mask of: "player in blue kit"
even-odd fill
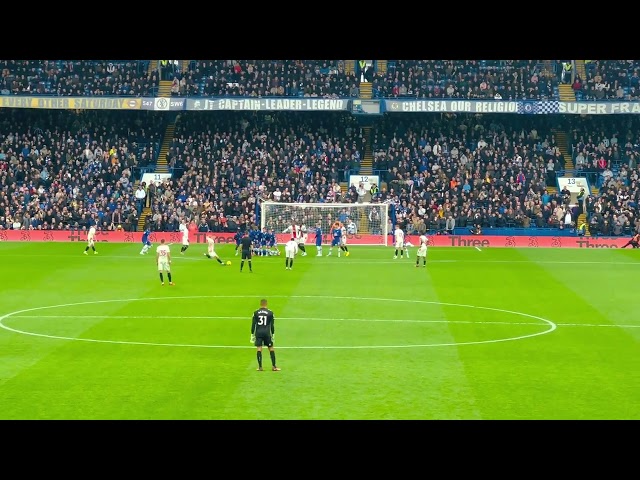
[[[252,249],[252,253],[255,255],[260,255],[260,248],[262,233],[258,228],[252,228],[249,233],[249,238],[251,239]]]
[[[149,249],[151,248],[152,244],[149,238],[151,234],[151,230],[148,226],[144,231],[142,237],[142,241],[143,247],[141,251],[140,252],[141,255],[147,254]]]
[[[322,238],[323,234],[320,221],[318,222],[316,226],[315,233],[315,243],[317,251],[317,255],[315,256],[322,256]]]
[[[277,241],[274,228],[273,230],[272,228],[267,234],[266,238],[269,255],[278,255],[281,253],[280,252],[277,248]]]
[[[260,246],[259,255],[264,256],[268,256],[269,254],[267,247],[268,247],[269,235],[268,231],[266,227],[264,227],[259,237],[259,242]]]
[[[335,245],[339,247],[338,253],[338,257],[342,256],[341,255],[342,247],[342,239],[343,231],[340,225],[340,222],[336,221],[331,228],[331,232],[332,239],[329,251],[327,255],[328,256],[332,255],[332,250]]]
[[[240,228],[239,227],[237,231],[234,235],[234,240],[236,245],[235,248],[235,256],[238,256],[238,250],[241,243],[242,238],[243,234]]]

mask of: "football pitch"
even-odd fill
[[[307,246],[309,256],[296,258],[292,271],[285,270],[284,257],[254,257],[252,274],[246,264],[242,274],[232,245],[217,245],[218,254],[233,265],[224,267],[203,255],[207,246],[194,243],[182,257],[179,244],[171,247],[174,286],[161,286],[155,265],[155,247],[146,255],[140,255],[140,243],[98,243],[98,255],[83,255],[85,243],[4,243],[0,243],[2,282],[0,290],[0,419],[640,419],[640,306],[638,300],[640,251],[629,249],[523,249],[429,248],[427,268],[415,267],[415,247],[408,258],[393,259],[394,248],[351,246],[349,257],[316,257],[315,247]],[[264,352],[264,371],[257,372],[256,349],[250,342],[251,315],[264,297],[275,314],[277,364],[282,371],[272,372],[268,351]]]

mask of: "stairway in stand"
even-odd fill
[[[144,207],[138,220],[137,231],[141,232],[144,231],[145,219],[146,221],[147,216],[151,215],[152,213],[151,206],[147,205],[150,201],[148,195],[147,197],[145,207]]]
[[[587,75],[586,71],[585,62],[584,60],[575,60],[575,62],[576,74],[579,76],[583,83],[586,81]]]
[[[360,98],[363,99],[371,99],[372,97],[372,84],[368,82],[361,82],[359,86]]]
[[[377,72],[381,75],[386,75],[388,61],[386,60],[378,60],[376,61],[377,65],[377,69],[376,67]]]
[[[359,175],[367,176],[373,174],[373,155],[371,143],[371,131],[372,127],[366,126],[361,129],[363,129],[365,148],[364,154],[361,160],[360,164]]]
[[[347,194],[348,190],[348,182],[340,182],[341,191],[342,197],[342,202],[344,202],[344,200]]]
[[[355,73],[355,60],[344,60],[344,66],[345,74],[349,75]]]
[[[358,231],[356,231],[360,234],[368,234],[370,233],[368,227],[368,219],[367,215],[363,214],[362,216],[361,214],[358,224]]]
[[[149,64],[148,70],[148,74],[151,75],[153,71],[158,69],[158,60],[151,60]]]
[[[579,215],[578,220],[576,226],[578,226],[585,222],[586,225],[585,232],[585,236],[590,236],[589,226],[587,223],[587,218],[585,213],[583,213]]]
[[[571,85],[567,84],[561,84],[558,86],[559,96],[559,100],[566,102],[576,102],[576,98],[575,93]]]
[[[156,163],[155,173],[169,173],[169,169],[167,157],[167,154],[174,137],[175,127],[179,117],[179,115],[167,125]],[[150,196],[147,195],[144,208],[138,220],[138,231],[143,231],[146,216],[151,214]],[[134,186],[134,192],[137,187],[138,180]]]
[[[161,80],[158,89],[158,96],[167,98],[171,97],[171,89],[173,82],[170,80]]]
[[[567,134],[562,130],[552,129],[552,133],[556,136],[556,142],[559,149],[565,160],[565,176],[572,176],[574,173],[574,165],[571,150],[571,146]]]
[[[168,124],[166,128],[165,134],[160,148],[156,165],[156,173],[169,173],[169,169],[167,157],[168,151],[170,147],[173,140],[177,119]]]
[[[180,66],[181,64],[180,70],[181,72],[185,72],[189,70],[189,65],[191,61],[192,60],[181,60]]]
[[[359,175],[364,176],[368,176],[373,174],[373,157],[371,133],[372,127],[370,126],[363,126],[362,128],[364,136],[365,151],[360,163]],[[368,218],[363,214],[358,223],[358,232],[363,233],[369,233],[368,226]],[[369,192],[367,192],[364,197],[364,202],[367,203],[371,201],[371,196]]]

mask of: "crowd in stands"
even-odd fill
[[[359,81],[353,73],[347,74],[344,68],[344,61],[332,60],[315,61],[311,60],[199,60],[191,62],[187,71],[176,74],[173,81],[172,95],[181,96],[239,96],[258,97],[281,96],[334,98],[359,97]]]
[[[155,163],[154,143],[159,141],[166,119],[151,112],[88,111],[76,112],[64,110],[1,109],[0,114],[0,229],[53,229],[86,228],[96,222],[100,228],[112,230],[127,223],[129,216],[138,214],[133,188],[137,175],[136,170],[149,163]],[[135,223],[138,219],[132,218],[128,223]]]
[[[31,95],[86,96],[155,96],[159,82],[158,70],[149,73],[149,61],[133,60],[74,60],[70,61],[30,60],[0,60],[0,94]]]
[[[238,227],[257,222],[255,207],[256,198],[285,202],[319,202],[344,201],[339,183],[347,180],[345,172],[358,169],[364,148],[364,136],[356,120],[351,114],[340,112],[324,114],[281,112],[253,114],[237,112],[226,112],[211,119],[201,115],[183,116],[176,127],[174,138],[167,157],[170,166],[175,172],[173,183],[165,182],[160,193],[153,196],[153,229],[161,230],[176,216],[174,198],[178,198],[190,211],[189,216],[207,224],[211,231],[232,231]],[[168,188],[173,192],[168,198],[163,190]]]
[[[510,60],[494,61],[460,60],[398,60],[390,62],[385,74],[376,73],[372,83],[374,97],[453,98],[518,100],[526,99],[541,100],[553,98],[558,79],[552,68],[546,68],[542,60]]]
[[[244,96],[257,97],[280,96],[333,98],[358,97],[361,78],[356,72],[346,72],[344,60],[209,60],[171,61],[171,68],[154,69],[151,60],[0,60],[0,95],[119,96],[157,96],[160,78],[173,81],[171,94],[175,96]],[[561,61],[529,60],[388,60],[386,70],[374,68],[372,82],[373,96],[379,98],[466,98],[471,99],[534,100],[557,99],[557,86],[562,75],[558,70]],[[581,78],[574,68],[571,82],[578,100],[640,100],[640,62],[636,60],[588,60],[586,64],[586,78]]]
[[[475,233],[494,227],[546,227],[576,231],[580,213],[586,213],[594,234],[618,235],[640,230],[640,222],[636,211],[640,198],[639,170],[636,159],[638,154],[638,119],[627,116],[616,119],[597,117],[563,119],[560,126],[557,118],[508,117],[495,115],[443,115],[437,120],[412,119],[408,122],[397,116],[389,115],[373,137],[374,169],[382,174],[388,185],[387,197],[398,197],[400,214],[411,216],[416,231],[447,232],[447,219],[456,227],[468,228]],[[564,174],[566,160],[561,153],[552,127],[561,127],[577,138],[576,151],[598,152],[576,175],[593,175],[592,185],[601,187],[599,195],[586,195],[577,200],[567,191],[553,192],[557,173]],[[617,157],[612,154],[611,140],[625,142],[624,152]]]
[[[633,115],[604,118],[599,116],[573,119],[569,129],[572,133],[572,147],[577,175],[585,175],[590,183],[599,189],[598,196],[586,196],[582,207],[587,215],[590,232],[603,235],[625,235],[632,231],[638,231],[638,205],[640,201],[640,170],[638,162],[640,155],[640,119]]]
[[[167,157],[173,178],[133,188],[141,169],[154,163],[169,117],[161,112],[1,109],[0,114],[0,227],[18,229],[52,229],[85,228],[94,223],[105,229],[136,230],[143,207],[148,200],[152,214],[144,220],[154,230],[176,231],[181,217],[193,221],[201,230],[230,231],[256,222],[256,198],[285,202],[360,202],[363,196],[353,184],[344,192],[340,184],[359,171],[365,150],[365,134],[356,117],[346,112],[219,112],[204,115],[199,112],[182,112]],[[396,220],[406,220],[409,233],[450,233],[456,228],[478,233],[501,227],[533,227],[575,231],[580,213],[586,213],[591,234],[618,235],[640,230],[636,206],[640,203],[639,120],[629,115],[579,117],[448,114],[386,114],[370,127],[374,171],[383,181],[371,201],[392,203]],[[579,201],[564,192],[553,192],[558,174],[562,174],[569,160],[575,162],[577,175],[587,175],[591,184],[601,188],[597,194],[580,197]],[[554,128],[568,132],[575,151],[571,159],[563,158]],[[136,193],[140,188],[145,194],[138,198]]]
[[[640,100],[640,61],[636,60],[592,60],[585,63],[586,78],[581,78],[577,71],[574,75],[572,86],[578,100],[600,100],[635,101]]]

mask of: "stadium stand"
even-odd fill
[[[377,98],[402,97],[431,98],[501,99],[505,100],[528,99],[542,100],[556,97],[558,78],[554,73],[555,61],[529,60],[493,60],[394,60],[387,63],[385,74],[378,71],[373,81],[373,95]]]
[[[151,96],[155,94],[159,85],[159,78],[157,70],[150,70],[150,61],[136,60],[75,60],[71,61],[27,60],[0,60],[0,70],[2,74],[0,82],[0,94],[29,95],[94,96],[112,95],[123,96]]]
[[[64,110],[1,109],[0,114],[0,223],[4,228],[19,229],[49,229],[86,228],[93,222],[110,231],[120,225],[126,229],[135,230],[137,220],[129,215],[139,215],[132,191],[139,180],[139,172],[155,162],[154,155],[165,118],[149,112],[91,111],[72,112]]]
[[[383,183],[372,201],[392,203],[394,220],[409,218],[409,233],[482,233],[576,235],[576,226],[587,221],[589,235],[624,235],[640,230],[637,207],[640,200],[638,156],[640,123],[635,115],[553,115],[388,113],[370,118],[348,112],[239,111],[193,112],[16,109],[0,108],[0,226],[9,229],[52,229],[85,228],[94,223],[105,229],[139,230],[146,225],[155,230],[175,231],[182,216],[211,231],[229,231],[256,222],[256,199],[302,202],[355,202],[363,200],[349,183],[350,174],[378,174]],[[109,96],[154,96],[164,84],[172,87],[167,95],[182,97],[218,96],[356,98],[362,97],[362,77],[354,61],[279,61],[247,60],[201,61],[3,61],[0,89],[3,95]],[[577,101],[633,99],[639,86],[637,61],[577,61],[569,83],[560,83],[559,61],[527,60],[521,61],[391,60],[373,62],[368,84],[375,98],[451,98],[475,100],[545,100],[561,98],[561,86],[569,88]],[[591,189],[577,205],[558,187],[557,178],[566,175],[587,178]],[[170,178],[139,186],[143,173],[166,172]],[[144,190],[144,198],[136,199],[138,189]]]

